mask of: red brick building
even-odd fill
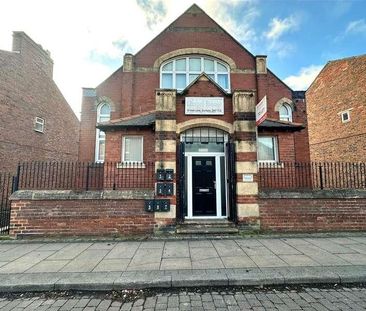
[[[355,162],[366,162],[366,60],[366,55],[352,57],[328,62],[319,74],[307,91],[306,95],[308,110],[308,117],[310,152],[312,161],[332,161]]]
[[[83,88],[79,159],[83,161],[108,161],[123,162],[115,170],[128,169],[129,165],[139,163],[142,169],[147,161],[154,161],[156,172],[173,170],[173,180],[165,180],[165,192],[159,198],[170,199],[170,213],[155,212],[154,216],[157,223],[170,223],[176,219],[209,218],[229,218],[245,224],[256,224],[259,218],[258,193],[258,162],[309,161],[309,155],[304,92],[294,92],[267,68],[265,55],[254,56],[196,5],[193,5],[161,33],[136,54],[125,54],[122,66],[95,89]],[[267,119],[257,127],[256,122],[255,107],[266,96],[268,109]],[[162,185],[156,181],[156,196],[161,189]]]
[[[0,51],[0,172],[15,172],[18,162],[55,160],[60,161],[78,160],[79,121],[61,93],[52,78],[53,70],[53,62],[48,52],[35,42],[23,32],[13,32],[13,46],[12,51]]]

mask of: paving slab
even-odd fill
[[[190,259],[191,258],[187,258],[183,257],[181,258],[163,258],[161,262],[160,270],[169,270],[188,269],[192,269],[192,263]]]
[[[115,245],[111,251],[107,254],[105,258],[108,259],[127,258],[132,258],[135,254],[141,243],[139,242],[127,242],[123,243],[119,243]]]
[[[338,254],[339,257],[354,265],[366,265],[366,254],[357,254],[353,253],[351,254]]]
[[[319,263],[309,257],[305,255],[300,254],[298,255],[279,255],[279,258],[283,260],[285,262],[290,266],[319,266]]]
[[[219,258],[205,258],[207,259],[202,259],[192,260],[192,269],[219,269],[224,268],[224,265],[221,259]]]
[[[46,261],[42,261],[37,264],[33,266],[29,269],[24,272],[27,273],[40,273],[55,272],[59,272],[65,265],[69,263],[69,261],[65,260],[57,260],[59,261],[53,260],[44,260]]]
[[[0,253],[0,261],[11,261],[15,260],[36,249],[42,246],[42,244],[35,244],[31,243],[33,244],[17,244],[17,246],[6,251]]]
[[[93,244],[91,243],[71,243],[53,254],[53,255],[48,258],[51,260],[70,260],[76,257]]]
[[[340,254],[344,253],[346,254],[351,253],[355,253],[356,252],[349,248],[344,245],[341,245],[337,243],[333,242],[328,239],[305,239],[309,242],[314,245],[315,245],[320,248],[324,251],[324,250],[330,253],[335,254]]]
[[[105,259],[101,260],[98,264],[93,270],[93,272],[118,272],[118,271],[122,272],[126,270],[131,260],[122,258],[119,258],[115,259]]]
[[[221,257],[221,259],[226,269],[227,268],[246,268],[257,267],[257,266],[253,260],[248,256],[247,255],[243,255],[241,256]]]
[[[61,272],[90,272],[98,265],[100,261],[104,258],[108,251],[106,250],[89,250],[89,249],[84,251],[79,255],[73,259],[66,265],[61,269]]]
[[[286,263],[277,256],[275,255],[251,255],[249,256],[258,267],[277,267],[288,266],[288,264]]]
[[[277,255],[287,255],[300,254],[300,252],[295,248],[278,239],[261,239],[260,242],[267,248]]]
[[[0,291],[49,290],[80,289],[104,290],[134,287],[156,287],[212,285],[254,285],[315,283],[366,282],[366,245],[361,234],[357,240],[357,236],[310,238],[257,238],[209,240],[157,241],[96,242],[38,243],[0,242],[0,257],[8,255],[10,259],[0,260]]]
[[[188,241],[182,241],[180,242],[166,242],[165,245],[163,252],[163,258],[169,258],[176,257],[180,258],[185,257],[190,257],[190,253],[188,243]]]
[[[21,273],[26,271],[33,266],[50,256],[53,252],[51,251],[32,251],[21,257],[5,265],[0,268],[0,273]]]

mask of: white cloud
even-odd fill
[[[366,23],[364,19],[359,19],[361,20],[352,21],[349,23],[346,29],[345,33],[365,33],[366,35]]]
[[[258,14],[256,0],[234,0],[230,1],[194,0],[104,0],[55,0],[51,1],[47,0],[3,0],[1,5],[2,15],[0,21],[0,49],[10,50],[12,31],[24,31],[35,41],[51,52],[51,56],[54,61],[54,79],[74,111],[79,115],[81,100],[81,87],[95,87],[105,79],[123,63],[123,54],[127,52],[135,53],[145,45],[155,36],[165,28],[194,3],[196,3],[229,32],[242,42],[249,44],[255,37],[251,24]],[[245,7],[241,18],[227,18],[235,13],[238,6]]]
[[[282,39],[285,34],[296,31],[299,27],[300,23],[300,16],[291,15],[283,19],[276,17],[272,18],[268,26],[269,29],[262,34],[265,40],[265,45],[270,53],[275,53],[280,59],[287,56],[296,50],[295,45]]]
[[[281,20],[281,19],[276,17],[271,20],[269,24],[269,29],[265,34],[266,38],[270,40],[276,40],[280,38],[281,36],[287,32],[291,32],[296,30],[297,29],[299,24],[299,20],[294,16],[290,16]]]
[[[314,80],[319,73],[323,67],[322,65],[312,65],[310,66],[301,68],[298,74],[289,76],[288,77],[284,79],[284,82],[294,90],[306,90]]]

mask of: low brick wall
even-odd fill
[[[273,190],[260,193],[259,203],[260,207],[260,217],[261,229],[265,231],[290,232],[306,232],[349,231],[357,231],[366,230],[366,190],[340,190],[326,191],[328,190],[303,192],[275,191]]]
[[[70,191],[18,191],[11,196],[12,207],[11,214],[11,224],[10,235],[17,237],[26,236],[104,236],[137,235],[152,234],[157,225],[153,213],[144,212],[144,200],[153,198],[153,191],[94,191],[78,193]],[[161,225],[161,219],[159,219],[159,225]]]

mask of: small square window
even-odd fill
[[[35,131],[43,133],[44,132],[45,120],[43,118],[37,117],[35,119],[34,125],[34,129]]]
[[[276,163],[278,160],[278,148],[277,141],[276,137],[270,136],[266,137],[258,137],[258,160],[261,162],[269,162]]]
[[[139,136],[127,136],[123,138],[122,162],[143,162],[143,137]]]
[[[350,112],[348,111],[344,111],[346,112],[342,112],[341,115],[342,123],[345,123],[350,121]]]

